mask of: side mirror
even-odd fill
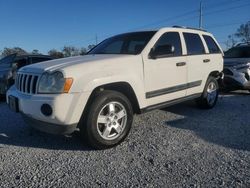
[[[149,56],[151,59],[155,59],[160,58],[169,57],[173,55],[175,51],[174,46],[170,45],[162,45],[158,46],[156,48],[152,48],[149,54]]]

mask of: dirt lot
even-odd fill
[[[211,110],[200,110],[191,102],[174,106],[163,110],[159,110],[136,116],[134,126],[128,138],[125,142],[115,148],[103,151],[96,151],[92,150],[82,143],[77,132],[70,136],[54,136],[38,132],[26,126],[20,115],[10,111],[4,102],[0,102],[0,187],[48,187],[52,186],[69,187],[89,186],[96,187],[174,187],[250,187],[250,95],[243,92],[238,92],[233,94],[221,95],[217,106]]]

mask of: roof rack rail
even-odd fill
[[[207,30],[199,28],[196,28],[183,26],[182,26],[175,25],[171,27],[176,28],[178,28],[189,29],[202,31],[207,32]]]
[[[246,41],[248,42],[243,42],[236,44],[236,47],[242,46],[246,46],[250,45],[250,41]]]

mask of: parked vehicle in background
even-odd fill
[[[45,61],[47,61],[53,59],[49,56],[43,55],[21,55],[12,54],[1,59],[0,62],[0,95],[5,95],[10,86],[12,86],[14,83],[17,71],[19,69],[24,66],[40,62]]]
[[[212,34],[202,30],[196,29],[175,27],[171,28],[165,28],[155,31],[147,31],[127,33],[115,36],[105,40],[90,51],[88,55],[55,60],[27,66],[19,70],[15,85],[8,90],[7,97],[7,102],[12,110],[22,112],[24,119],[32,126],[44,132],[63,134],[72,133],[78,126],[82,135],[92,147],[100,149],[111,147],[117,145],[125,139],[129,132],[133,122],[133,114],[164,107],[185,101],[195,99],[201,108],[213,108],[217,102],[218,94],[218,81],[221,77],[223,68],[223,60],[222,51]]]
[[[249,90],[250,92],[250,42],[248,43],[243,43],[239,44],[235,47],[232,48],[225,52],[224,57],[224,71],[223,69],[224,74],[224,78],[222,84],[222,88],[226,90],[236,90],[240,89]]]

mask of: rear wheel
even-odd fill
[[[219,90],[219,86],[217,80],[213,77],[209,77],[206,84],[203,92],[201,97],[197,100],[198,105],[202,108],[208,109],[213,108],[216,104],[218,98]]]
[[[118,144],[124,140],[128,134],[131,128],[133,120],[133,112],[132,107],[129,101],[126,96],[121,93],[113,91],[103,91],[98,94],[94,101],[91,104],[84,122],[80,126],[80,132],[85,138],[91,146],[97,149],[104,149],[112,147]]]

